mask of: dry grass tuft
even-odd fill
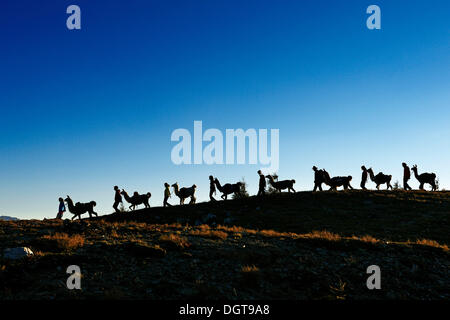
[[[281,237],[282,235],[282,234],[273,230],[262,230],[258,233],[261,235],[265,237]]]
[[[241,267],[241,272],[245,273],[254,272],[259,272],[259,268],[254,265],[245,265]]]
[[[217,239],[225,240],[228,236],[229,235],[225,232],[216,230],[191,230],[189,233],[190,235],[199,236],[210,238]]]
[[[174,246],[181,249],[190,247],[191,245],[186,237],[183,237],[172,233],[168,233],[170,234],[161,235],[159,239],[160,242]]]
[[[310,233],[304,235],[300,235],[303,237],[313,239],[322,239],[332,241],[338,241],[342,239],[340,235],[332,233],[328,231],[324,230],[320,231],[313,231]]]
[[[64,250],[70,250],[75,249],[84,245],[85,239],[82,235],[78,234],[77,234],[70,236],[68,234],[64,233],[56,233],[52,235],[45,235],[42,237],[44,240],[51,241],[56,243],[57,248]]]
[[[448,251],[449,249],[447,245],[442,245],[437,242],[438,241],[427,239],[420,239],[422,240],[418,240],[414,243],[421,245],[424,245],[433,247],[443,249],[444,251]]]
[[[369,235],[366,235],[360,238],[355,237],[356,240],[361,240],[359,241],[375,244],[380,242],[381,241]],[[353,240],[353,237],[352,238]]]

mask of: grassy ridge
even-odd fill
[[[271,195],[262,202],[254,197],[242,200],[148,209],[79,221],[39,220],[0,222],[0,249],[19,246],[28,246],[36,253],[32,257],[19,261],[9,261],[0,258],[0,299],[265,299],[450,299],[450,266],[448,217],[450,213],[450,192],[370,192],[352,191],[348,192],[299,193]],[[64,271],[71,264],[79,265],[82,273],[82,290],[69,290],[64,286],[68,275]],[[380,266],[382,273],[382,290],[368,290],[366,268],[373,264]],[[217,216],[212,223],[196,225],[208,214]]]
[[[228,214],[234,219],[232,224],[252,229],[272,229],[276,231],[302,233],[324,229],[345,236],[359,236],[370,235],[374,237],[391,241],[402,241],[425,238],[449,244],[450,206],[450,192],[364,191],[357,190],[347,192],[299,192],[295,194],[286,193],[270,195],[265,201],[261,201],[255,197],[240,200],[200,203],[196,205],[175,206],[167,208],[155,207],[117,215],[104,216],[98,219],[109,221],[122,221],[131,220],[152,223],[187,223],[192,225],[210,212],[217,216],[217,223],[221,223],[226,219]]]

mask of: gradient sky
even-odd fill
[[[393,175],[393,182],[402,180],[402,161],[419,166],[419,171],[437,172],[441,188],[449,189],[450,93],[450,1],[322,1],[205,0],[173,1],[15,1],[2,1],[0,8],[0,214],[26,218],[55,218],[58,206],[57,198],[68,194],[77,202],[97,201],[97,213],[106,214],[112,211],[114,184],[129,191],[152,192],[151,206],[162,205],[164,182],[198,186],[197,201],[205,201],[209,190],[208,175],[212,174],[224,182],[235,182],[245,177],[252,195],[257,192],[259,165],[174,165],[169,156],[175,143],[170,141],[171,132],[179,127],[193,131],[193,120],[202,120],[204,129],[275,128],[280,130],[280,179],[294,178],[296,190],[311,190],[313,186],[313,165],[326,168],[332,175],[354,175],[353,186],[359,188],[361,164]],[[73,3],[81,7],[82,29],[73,31],[66,29],[66,8]],[[368,30],[366,9],[371,3],[381,7],[381,30]],[[418,182],[412,177],[411,186],[417,188]]]

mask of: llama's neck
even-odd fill
[[[268,177],[270,185],[274,186],[274,179],[272,177]]]
[[[417,168],[413,168],[412,171],[413,171],[415,176],[417,180],[419,180],[419,176]]]
[[[368,170],[369,175],[371,180],[374,181],[375,181],[375,179],[374,174],[372,170]]]
[[[68,199],[67,202],[69,211],[72,212],[74,212],[75,206],[74,208],[73,201],[70,199]]]
[[[178,197],[179,195],[179,190],[178,185],[174,185],[176,186],[173,186],[174,190],[174,192]]]
[[[217,180],[216,178],[215,183],[219,191],[222,192],[223,190],[223,189],[218,179]]]
[[[131,199],[127,193],[128,192],[123,192],[124,197],[127,201],[128,203]]]

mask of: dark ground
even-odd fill
[[[284,194],[270,195],[263,203],[254,197],[247,199],[164,208],[158,207],[79,221],[33,220],[0,222],[0,253],[6,248],[26,246],[32,249],[35,255],[20,261],[0,260],[0,300],[15,299],[399,299],[450,300],[450,273],[449,236],[450,192],[356,191]],[[80,266],[82,275],[81,290],[67,290],[66,285],[66,268],[73,264]],[[367,290],[367,267],[375,264],[381,268],[381,290]]]

